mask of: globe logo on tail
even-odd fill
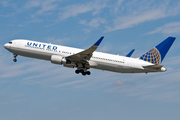
[[[153,48],[148,52],[141,56],[140,59],[141,59],[148,62],[155,64],[156,64],[156,65],[161,63],[161,55],[159,51],[158,52],[158,48],[157,50],[155,47]]]

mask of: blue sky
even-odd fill
[[[93,0],[77,0],[79,1],[67,0],[0,0],[0,52],[1,56],[0,63],[0,120],[10,120],[14,119],[19,120],[37,120],[41,119],[48,120],[112,120],[150,120],[154,119],[173,120],[180,120],[180,112],[180,56],[179,52],[180,42],[180,2],[177,0]],[[52,64],[48,61],[39,60],[18,56],[18,63],[13,62],[13,55],[4,49],[3,45],[11,40],[20,38],[69,46],[86,49],[102,36],[106,36],[97,51],[105,52],[115,54],[126,55],[131,49],[137,49],[131,57],[139,57],[169,36],[172,36],[177,38],[164,60],[162,64],[169,70],[164,73],[134,74],[123,74],[91,69],[92,74],[85,77],[74,73],[75,69],[65,68],[62,66]]]

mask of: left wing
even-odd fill
[[[96,50],[103,39],[105,37],[101,37],[96,43],[89,48],[83,51],[73,55],[65,57],[67,59],[74,62],[78,62],[90,60],[90,59],[92,56],[94,51]]]

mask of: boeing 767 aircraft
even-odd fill
[[[109,71],[121,73],[138,73],[159,72],[165,72],[166,70],[161,63],[176,38],[172,37],[169,37],[159,44],[138,58],[132,58],[130,57],[134,51],[133,49],[127,56],[123,56],[110,54],[99,52],[95,52],[96,48],[97,49],[104,37],[101,37],[98,41],[89,48],[85,50],[81,49],[63,46],[48,43],[44,43],[35,41],[20,39],[13,40],[8,43],[7,43],[3,46],[14,55],[14,57],[13,61],[16,62],[17,60],[16,58],[18,55],[28,57],[34,58],[51,61],[51,63],[62,65],[65,67],[73,68],[77,68],[75,71],[76,74],[82,73],[82,75],[90,75],[91,73],[88,69],[92,68]]]

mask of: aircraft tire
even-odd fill
[[[78,74],[81,72],[78,70],[76,70],[75,73]]]
[[[86,74],[89,75],[92,73],[89,71],[87,71]]]
[[[17,62],[17,59],[13,59],[14,62]]]
[[[86,72],[82,72],[82,75],[85,76],[86,74]]]

